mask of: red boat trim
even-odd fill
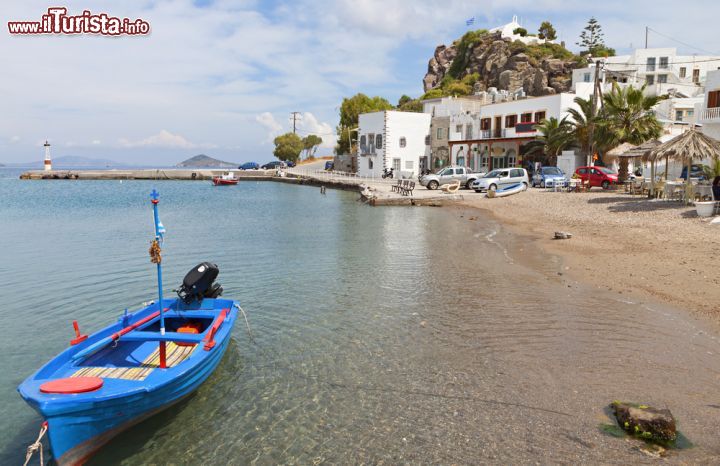
[[[218,329],[222,324],[228,313],[230,309],[228,308],[224,308],[215,320],[206,337],[202,340],[206,342],[204,346],[204,350],[208,351],[214,347],[215,343],[214,339]]]
[[[156,311],[150,315],[129,326],[124,328],[110,336],[114,340],[118,339],[123,335],[124,335],[137,328],[154,319],[160,315],[160,311]],[[170,310],[169,308],[165,308],[164,311]]]

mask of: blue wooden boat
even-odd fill
[[[214,282],[219,270],[214,264],[202,263],[187,274],[176,298],[163,299],[159,247],[157,247],[158,280],[160,299],[132,313],[125,312],[117,322],[89,336],[81,335],[75,321],[76,338],[71,341],[71,345],[18,386],[19,394],[44,417],[54,459],[60,464],[81,464],[113,437],[125,429],[180,401],[195,391],[214,371],[227,349],[240,306],[236,301],[219,298],[223,288]],[[156,215],[156,247],[163,228]]]

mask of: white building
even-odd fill
[[[546,119],[554,117],[560,120],[565,117],[569,117],[568,109],[576,106],[574,100],[578,95],[568,93],[523,99],[486,105],[476,114],[460,114],[451,119],[449,136],[451,158],[454,164],[467,166],[476,171],[484,172],[495,169],[522,165],[521,155],[521,146],[535,139],[537,135],[536,125]]]
[[[694,97],[703,93],[703,88],[708,72],[720,68],[720,56],[687,56],[677,55],[676,48],[649,48],[647,49],[636,49],[633,54],[599,59],[603,62],[600,72],[600,79],[603,84],[605,91],[609,91],[613,82],[636,87],[647,85],[647,95],[660,95],[669,94],[687,97]],[[573,88],[576,92],[580,86],[592,86],[595,72],[595,63],[586,68],[573,70]]]
[[[507,38],[513,41],[517,40],[527,44],[535,44],[548,42],[549,43],[554,43],[554,41],[541,39],[535,35],[528,35],[524,37],[514,32],[516,30],[523,27],[518,21],[518,17],[514,15],[510,23],[492,29],[488,32],[493,33],[500,32],[502,38]],[[529,30],[528,34],[532,34]]]
[[[396,174],[408,178],[417,176],[422,169],[429,166],[429,136],[431,115],[424,113],[389,111],[381,111],[359,115],[358,139],[359,143],[358,162],[358,175],[364,177],[378,177],[382,175],[384,169],[393,168]]]
[[[698,108],[699,110],[698,121],[702,126],[702,131],[709,136],[714,138],[720,140],[720,70],[716,70],[708,73],[705,85],[706,91],[702,104]]]

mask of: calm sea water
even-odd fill
[[[502,227],[476,213],[425,208],[371,208],[358,203],[356,194],[275,183],[241,183],[238,187],[214,188],[207,182],[19,181],[14,170],[0,170],[0,287],[2,291],[0,359],[0,464],[22,464],[25,447],[34,440],[41,420],[17,395],[15,386],[70,342],[73,318],[89,333],[115,320],[125,309],[155,298],[155,274],[146,252],[153,232],[149,190],[156,188],[161,192],[160,215],[168,231],[164,249],[165,290],[168,295],[192,266],[205,259],[218,263],[225,296],[239,300],[248,313],[254,339],[238,321],[230,348],[219,368],[195,396],[122,434],[93,459],[93,464],[279,464],[416,463],[641,462],[647,459],[628,442],[604,435],[598,426],[608,420],[604,407],[615,398],[670,406],[696,447],[672,457],[684,461],[703,461],[720,454],[715,428],[720,403],[718,345],[714,330],[678,311],[651,304],[630,302],[564,281],[556,258],[541,255],[529,240],[509,235]]]

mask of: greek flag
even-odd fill
[[[475,17],[469,18],[471,19],[466,20],[466,25],[469,26],[474,25],[475,19]]]
[[[160,237],[160,242],[164,241],[164,235],[166,232],[166,230],[162,222],[159,219],[158,224],[158,233]]]

